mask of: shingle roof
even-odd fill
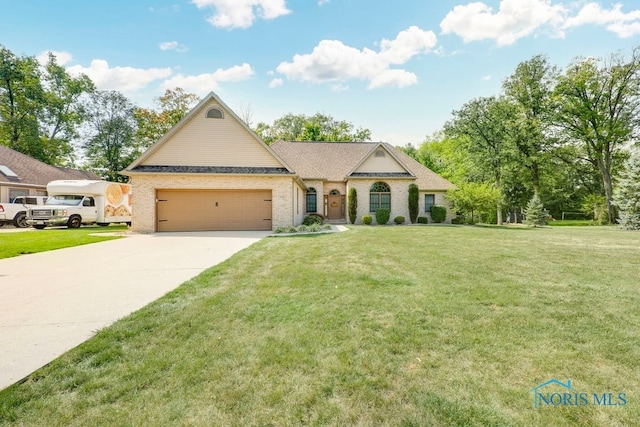
[[[453,184],[387,143],[371,142],[347,142],[343,143],[329,142],[296,142],[278,141],[270,146],[272,150],[294,169],[297,174],[304,180],[319,179],[330,181],[343,181],[349,176],[356,178],[367,177],[408,177],[415,176],[415,182],[421,190],[446,190],[450,188],[455,188]],[[397,158],[408,173],[380,174],[373,173],[365,174],[352,172],[365,158],[373,149],[381,145]]]
[[[218,174],[274,174],[279,175],[286,174],[293,175],[286,168],[266,167],[231,167],[209,166],[173,166],[151,165],[142,165],[134,167],[131,171],[135,172],[168,173],[189,173],[200,174],[205,173],[209,174],[213,173]]]
[[[102,178],[90,172],[66,168],[52,166],[32,158],[24,154],[2,145],[0,145],[0,164],[7,167],[17,175],[17,178],[13,177],[8,177],[0,171],[0,185],[7,184],[19,186],[22,185],[40,186],[44,188],[49,182],[54,180],[77,179],[87,179],[98,180]]]

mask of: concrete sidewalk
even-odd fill
[[[240,250],[267,236],[271,232],[194,232],[190,233],[161,233],[146,235],[131,235],[121,239],[0,260],[0,390],[21,379],[92,336],[96,331],[141,308],[208,268],[221,262]]]

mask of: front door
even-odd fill
[[[341,204],[342,200],[341,196],[338,190],[332,190],[328,196],[328,211],[327,216],[329,220],[333,220],[342,219],[342,208]]]

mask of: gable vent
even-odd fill
[[[375,152],[375,157],[385,157],[386,155],[385,156],[385,151],[380,149]]]
[[[206,116],[208,118],[215,118],[220,119],[224,118],[223,112],[220,109],[216,108],[212,108],[208,110]]]

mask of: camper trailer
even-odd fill
[[[66,226],[70,228],[77,228],[82,225],[93,224],[104,226],[114,223],[131,223],[132,197],[130,184],[125,184],[105,181],[91,180],[59,180],[50,182],[47,186],[48,198],[45,205],[29,208],[27,212],[27,223],[37,229],[42,229],[48,226]]]

